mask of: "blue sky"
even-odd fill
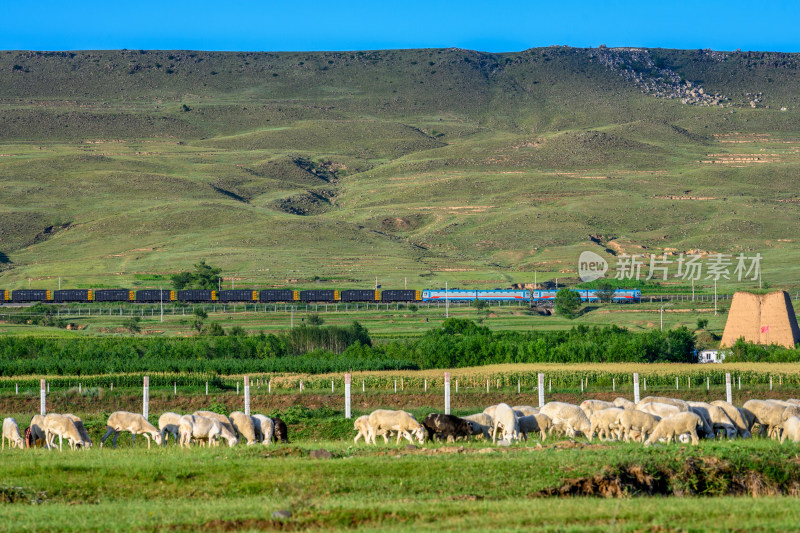
[[[178,0],[126,2],[87,0],[80,2],[3,0],[0,18],[0,49],[72,50],[87,49],[183,49],[276,51],[299,50],[354,50],[402,48],[455,47],[493,52],[514,51],[555,44],[582,47],[601,45],[730,50],[769,50],[800,52],[800,1],[690,1],[676,0],[652,2],[648,0],[564,1],[502,1],[490,2],[437,0],[389,2],[371,1],[329,1],[297,0],[293,2]]]

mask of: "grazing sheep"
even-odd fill
[[[591,423],[581,408],[575,405],[562,402],[549,402],[542,407],[540,412],[547,415],[552,419],[554,426],[564,425],[569,428],[568,433],[572,432],[575,434],[580,433],[587,436],[591,430]]]
[[[689,406],[689,412],[692,412],[696,414],[702,419],[703,425],[701,432],[704,438],[711,439],[715,439],[715,434],[711,420],[708,415],[706,408],[698,406],[692,406],[687,403]],[[732,429],[732,423],[731,426]]]
[[[792,398],[788,399],[787,398],[786,402],[793,405],[797,405],[800,406],[800,399],[790,399]]]
[[[589,433],[586,435],[591,442],[596,431],[599,439],[610,440],[617,435],[618,423],[619,415],[625,410],[617,407],[611,407],[595,411],[589,416],[590,424],[591,424]]]
[[[587,418],[591,418],[591,415],[596,412],[605,409],[617,407],[612,402],[608,402],[599,400],[585,400],[578,406],[583,410],[587,417]]]
[[[512,408],[515,412],[521,413],[521,416],[531,416],[539,413],[539,409],[531,406],[524,405],[522,406],[513,406]]]
[[[64,415],[72,420],[76,427],[82,439],[85,444],[83,445],[86,449],[92,447],[93,443],[86,430],[81,419],[75,415],[69,413]]]
[[[248,446],[257,443],[256,437],[255,428],[251,417],[240,411],[235,411],[230,414],[230,419],[237,436],[242,437],[246,440]]]
[[[252,416],[257,440],[263,444],[268,445],[272,443],[274,431],[274,422],[270,418],[260,414],[256,414]]]
[[[24,447],[24,441],[20,434],[19,428],[14,418],[8,417],[3,420],[2,429],[2,449],[4,450],[6,440],[8,440],[12,450],[15,446],[23,450]]]
[[[552,424],[551,419],[546,415],[538,413],[537,414],[524,416],[518,418],[518,422],[519,432],[523,438],[527,441],[528,437],[528,433],[539,432],[542,441],[546,440],[546,435]]]
[[[230,420],[227,416],[217,413],[210,411],[201,410],[193,413],[196,416],[202,416],[206,418],[210,418],[218,420],[229,432],[235,435],[236,432]]]
[[[613,402],[614,406],[619,407],[625,409],[635,409],[637,404],[625,398],[621,397],[616,397]]]
[[[223,426],[217,419],[205,417],[197,415],[183,415],[179,422],[180,443],[181,447],[189,447],[192,440],[198,441],[202,447],[207,441],[210,446],[217,445],[223,430]]]
[[[484,413],[476,413],[478,414],[469,415],[463,418],[469,422],[472,427],[473,435],[478,435],[482,434],[487,441],[490,437],[490,431],[493,425],[492,418],[488,415]]]
[[[76,446],[80,445],[85,447],[86,445],[72,419],[61,414],[49,413],[44,418],[44,425],[46,434],[45,438],[49,448],[54,447],[54,440],[57,435],[59,439],[59,450],[63,452],[63,439],[67,438],[70,448],[74,450]]]
[[[41,441],[43,446],[46,448],[49,448],[49,444],[46,439],[45,422],[44,416],[40,415],[36,415],[31,419],[30,426],[31,432],[33,439],[33,445],[36,447],[37,441]]]
[[[113,433],[112,443],[115,448],[118,435],[121,431],[130,432],[132,435],[132,444],[135,444],[135,435],[142,434],[147,440],[149,450],[151,446],[151,439],[158,445],[162,444],[160,431],[148,421],[141,414],[122,411],[118,411],[111,414],[107,421],[107,432],[101,439],[100,447],[102,448],[106,439]]]
[[[494,418],[495,411],[497,407],[497,405],[493,405],[484,409],[483,413],[491,417],[492,418]]]
[[[646,441],[644,445],[649,446],[657,442],[661,439],[665,439],[668,445],[674,439],[685,433],[689,433],[693,445],[699,445],[699,438],[697,432],[697,428],[703,426],[703,421],[697,414],[690,412],[682,412],[660,420]]]
[[[666,397],[657,397],[649,396],[642,399],[635,407],[640,410],[642,405],[648,403],[658,403],[672,405],[679,408],[679,412],[688,412],[689,408],[688,404],[683,400]]]
[[[744,439],[751,437],[750,428],[747,421],[740,410],[728,402],[720,400],[710,402],[712,405],[722,409],[736,429],[740,437]]]
[[[759,435],[763,436],[767,435],[771,438],[779,438],[783,420],[784,406],[766,401],[750,399],[743,406],[744,410],[752,415],[754,422],[759,423]]]
[[[274,425],[273,440],[277,442],[288,443],[288,429],[286,424],[283,420],[278,417],[274,417],[272,420]]]
[[[363,437],[366,443],[370,433],[369,422],[369,415],[364,415],[357,418],[354,422],[354,430],[358,432],[354,440],[354,445],[358,440],[359,438]]]
[[[158,423],[158,427],[161,433],[163,446],[166,446],[169,435],[172,435],[177,445],[179,442],[179,428],[182,415],[172,412],[166,412],[159,417]]]
[[[631,438],[644,442],[648,434],[652,433],[655,428],[661,419],[660,417],[643,411],[632,409],[626,409],[619,413],[617,420],[618,430],[618,439],[628,442]]]
[[[800,442],[800,417],[792,416],[787,419],[784,423],[784,427],[780,442],[783,444],[787,439],[791,440],[794,444]]]
[[[679,408],[673,405],[659,403],[657,402],[650,403],[640,404],[635,409],[661,418],[665,418],[682,412]]]
[[[692,411],[698,414],[702,411],[710,422],[713,431],[715,435],[721,430],[725,432],[726,437],[730,439],[734,438],[738,433],[737,427],[723,409],[715,405],[704,402],[688,402]]]
[[[423,420],[422,424],[426,431],[426,439],[432,441],[437,436],[446,438],[447,442],[454,442],[457,437],[469,437],[472,433],[472,427],[468,421],[454,415],[435,413],[431,413]]]
[[[370,432],[367,441],[376,444],[375,439],[376,435],[381,431],[396,431],[398,434],[396,444],[399,444],[401,438],[406,438],[409,442],[413,444],[412,438],[416,438],[421,445],[424,441],[426,432],[423,426],[416,420],[412,414],[405,411],[379,410],[375,410],[369,415],[368,422]]]
[[[496,443],[498,429],[502,428],[502,441],[509,443],[519,438],[519,434],[518,419],[511,407],[504,403],[497,405],[494,412],[492,432],[492,440]]]

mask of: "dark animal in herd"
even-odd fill
[[[427,436],[427,440],[433,440],[435,436],[449,441],[458,437],[468,437],[473,434],[472,428],[468,421],[453,415],[436,413],[432,413],[425,418],[422,423],[426,430]]]
[[[286,423],[279,418],[274,416],[273,420],[274,424],[274,430],[273,437],[275,441],[279,442],[288,443],[288,432]]]

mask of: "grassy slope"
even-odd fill
[[[39,287],[56,288],[55,276],[63,276],[63,287],[155,285],[135,278],[136,273],[175,272],[203,258],[223,267],[241,286],[306,285],[315,275],[331,278],[330,286],[366,286],[378,275],[384,287],[458,284],[491,288],[519,282],[574,276],[576,258],[584,248],[606,254],[589,236],[600,235],[630,252],[697,249],[725,252],[763,252],[766,281],[781,287],[795,286],[797,214],[795,191],[793,176],[798,168],[797,73],[794,56],[730,54],[720,63],[692,51],[659,51],[666,62],[683,75],[731,98],[730,107],[697,107],[649,96],[578,49],[550,48],[507,54],[487,54],[453,49],[339,53],[82,52],[73,54],[0,53],[0,216],[0,261],[9,261],[0,286],[20,289],[28,277]],[[710,154],[767,154],[766,163],[704,164]],[[761,108],[750,109],[748,93],[763,93]],[[287,213],[289,205],[313,216]]]

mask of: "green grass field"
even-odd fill
[[[774,288],[797,288],[797,201],[793,178],[800,163],[795,55],[656,50],[647,52],[654,60],[724,99],[716,106],[691,105],[647,94],[598,61],[598,50],[551,47],[515,53],[489,54],[460,50],[416,50],[334,53],[229,53],[146,51],[52,53],[0,52],[0,246],[1,288],[57,288],[59,275],[63,288],[159,286],[167,281],[147,277],[185,270],[203,258],[224,269],[224,278],[240,287],[371,287],[377,277],[384,288],[458,286],[489,288],[556,279],[574,283],[579,252],[591,249],[615,263],[615,254],[703,252],[762,254],[763,282]],[[758,288],[758,282],[721,279],[720,290]],[[638,69],[644,68],[623,51],[607,52]],[[709,293],[714,283],[703,275],[696,288]],[[686,286],[686,281],[672,278],[665,287]],[[751,109],[749,94],[762,94]]]

